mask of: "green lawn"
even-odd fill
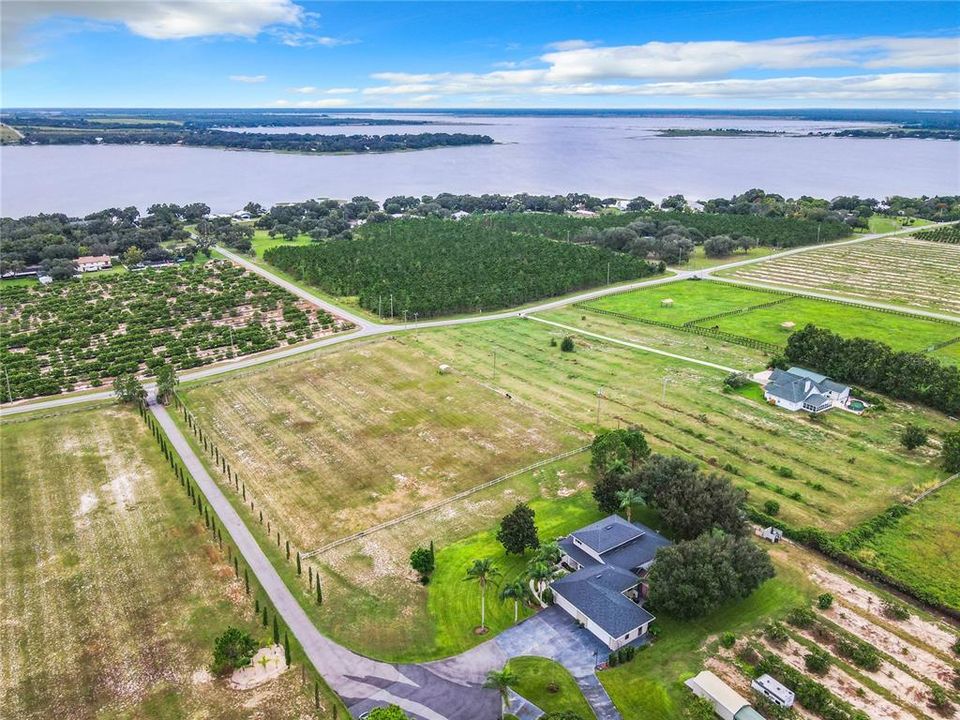
[[[960,482],[955,480],[915,505],[909,514],[902,518],[893,526],[882,531],[870,539],[858,553],[859,559],[932,594],[945,604],[960,609],[960,524]]]
[[[797,605],[809,603],[816,591],[800,566],[776,562],[777,575],[745,600],[730,604],[705,618],[691,621],[678,621],[658,614],[655,622],[659,635],[655,642],[628,663],[599,673],[600,679],[625,720],[671,720],[681,717],[682,700],[690,693],[682,682],[700,671],[706,654],[704,647],[721,633],[729,631],[739,636],[775,617],[781,616]]]
[[[845,337],[862,337],[884,342],[896,350],[923,351],[933,345],[960,335],[960,323],[943,323],[925,319],[814,299],[797,297],[784,303],[714,320],[710,320],[697,324],[706,327],[717,327],[722,331],[776,345],[785,345],[791,331],[781,328],[781,323],[793,322],[797,330],[810,323],[828,329]]]
[[[554,661],[539,657],[518,657],[510,660],[509,667],[518,677],[518,682],[510,686],[518,693],[546,713],[567,712],[575,713],[585,720],[590,720],[596,716],[570,673],[562,666]]]
[[[497,588],[488,587],[486,605],[486,624],[489,632],[485,635],[478,635],[473,631],[480,625],[481,597],[478,584],[464,580],[466,571],[475,559],[492,558],[502,575],[497,581],[500,585],[510,582],[523,573],[529,558],[506,554],[496,537],[496,526],[437,550],[437,568],[428,589],[427,609],[437,628],[435,646],[438,655],[449,655],[464,651],[513,624],[514,611],[513,602],[501,603],[497,598]],[[585,492],[563,499],[554,501],[534,500],[529,504],[536,514],[536,522],[541,539],[545,541],[557,538],[603,517],[590,494]],[[531,612],[521,606],[520,619],[528,616]]]
[[[271,237],[266,230],[257,229],[254,232],[252,243],[253,250],[258,258],[262,258],[263,253],[267,250],[279,246],[295,246],[308,245],[312,243],[312,239],[309,235],[303,234],[299,235],[291,240],[287,240],[281,236]]]
[[[708,316],[777,300],[780,295],[753,289],[722,284],[717,282],[689,280],[676,282],[609,296],[588,302],[589,307],[626,314],[632,316],[680,325]],[[673,300],[672,305],[665,306],[663,300]]]

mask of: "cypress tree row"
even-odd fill
[[[288,634],[285,630],[284,635],[284,650],[285,660],[288,667],[290,667],[292,663],[292,659],[291,654],[288,636]]]
[[[273,617],[273,641],[275,645],[279,644],[280,640],[279,635],[279,628],[276,611]]]

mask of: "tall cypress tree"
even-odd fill
[[[266,604],[264,604],[262,612],[262,624],[265,629],[268,625],[268,612]]]
[[[318,605],[322,605],[323,601],[321,586],[319,575],[317,575],[316,581],[317,597],[317,601]]]
[[[273,618],[273,641],[275,645],[279,644],[279,628],[276,611]]]
[[[300,554],[301,553],[297,552],[296,557],[296,562],[297,574],[298,576],[302,575],[301,558]]]
[[[290,544],[288,539],[286,542],[286,558],[288,562],[290,559]],[[278,536],[279,538],[279,534],[278,532]]]
[[[245,594],[249,595],[250,591],[249,580],[248,570],[245,566],[244,574],[245,590]]]
[[[284,635],[284,648],[285,660],[288,667],[290,667],[292,660],[289,642],[288,634],[285,630]]]

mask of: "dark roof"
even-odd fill
[[[653,561],[658,549],[671,544],[666,538],[651,530],[646,529],[641,536],[619,547],[602,554],[602,559],[604,563],[631,571]]]
[[[599,564],[598,561],[583,550],[576,546],[570,538],[564,538],[558,542],[560,549],[567,555],[583,567],[588,567]]]
[[[644,530],[628,522],[617,515],[612,515],[604,519],[596,522],[570,534],[579,540],[597,553],[601,554],[626,543],[642,535]]]
[[[793,403],[798,403],[817,395],[824,395],[829,392],[841,394],[849,389],[849,387],[835,382],[824,376],[799,368],[792,368],[788,371],[774,369],[771,373],[767,384],[764,389],[767,394],[774,396]],[[824,401],[815,399],[811,401],[819,405]]]
[[[580,570],[557,580],[550,585],[553,591],[574,606],[611,636],[620,637],[654,619],[653,615],[624,596],[623,592],[638,585],[638,578],[630,572],[611,565],[599,565]]]
[[[794,366],[789,368],[786,373],[790,375],[806,378],[811,380],[818,384],[828,379],[827,376],[799,367]]]

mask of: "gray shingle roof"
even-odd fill
[[[644,530],[630,523],[615,514],[596,522],[570,534],[579,540],[597,553],[602,554],[642,535]]]
[[[631,571],[653,561],[658,549],[671,544],[666,538],[651,530],[646,529],[643,535],[619,547],[602,554],[604,563],[616,566]]]
[[[570,538],[565,538],[557,543],[561,550],[567,555],[583,567],[588,567],[598,565],[598,561],[583,550],[576,546]]]
[[[820,383],[827,379],[827,376],[813,372],[804,368],[796,367],[791,367],[785,372],[791,375],[810,379],[816,383]]]
[[[559,595],[583,613],[612,637],[620,637],[654,619],[653,615],[624,596],[623,592],[637,585],[639,579],[630,572],[611,565],[600,565],[580,570],[557,580],[551,586],[555,594]]]
[[[814,396],[821,397],[830,392],[841,394],[848,390],[847,386],[837,383],[822,375],[799,368],[792,368],[787,371],[775,369],[771,372],[768,382],[764,389],[766,393],[773,396],[792,403],[798,403],[809,399],[819,405],[826,400],[813,400]]]

